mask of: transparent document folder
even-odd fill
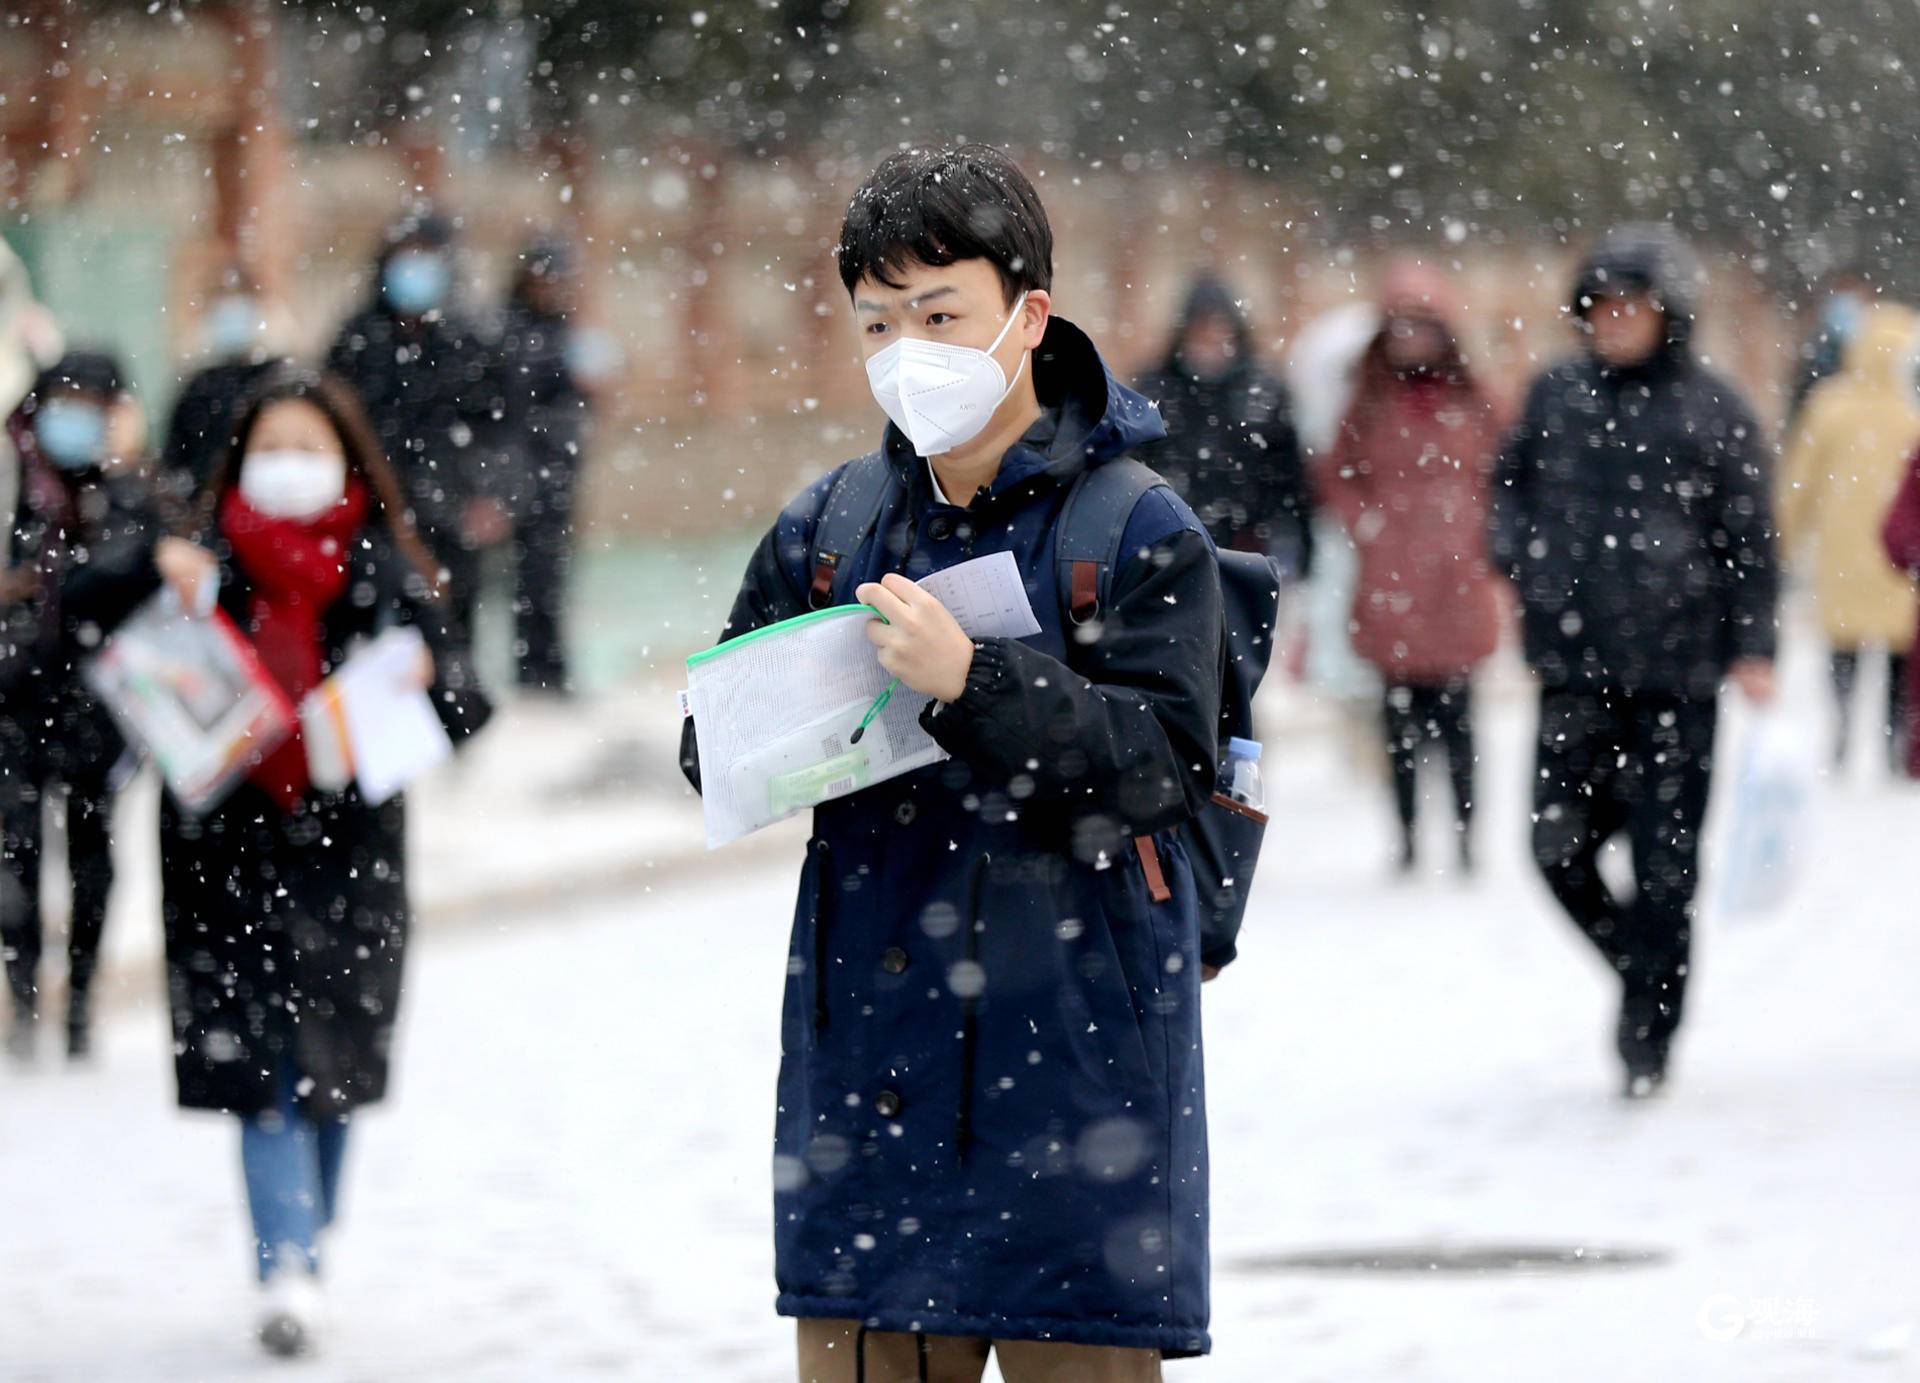
[[[860,604],[815,611],[748,633],[688,659],[688,705],[694,717],[708,844],[715,848],[803,809],[868,787],[948,757],[918,724],[925,697],[903,689],[892,697],[855,745],[851,734],[891,682],[865,632],[876,611]],[[1003,552],[937,572],[919,584],[940,599],[973,638],[1026,636],[1039,631],[1014,559]]]

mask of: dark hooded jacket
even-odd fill
[[[500,461],[508,468],[498,490],[516,519],[554,514],[564,523],[570,521],[575,478],[591,418],[590,397],[575,377],[568,356],[574,326],[569,316],[537,310],[524,293],[516,291],[500,317],[497,351],[501,398]],[[525,258],[564,266],[572,251],[558,242],[541,239],[530,245]]]
[[[149,475],[139,470],[62,472],[39,453],[31,421],[39,399],[65,374],[110,395],[120,388],[117,368],[105,357],[77,351],[44,372],[8,422],[8,432],[21,461],[21,496],[1,564],[10,588],[0,607],[0,716],[32,728],[26,737],[51,772],[105,772],[125,746],[110,717],[85,685],[81,669],[113,629],[161,584],[153,553],[164,528]]]
[[[343,325],[327,359],[327,369],[354,387],[407,494],[415,524],[435,554],[458,570],[466,503],[475,497],[511,498],[510,468],[496,454],[499,387],[493,355],[476,328],[447,305],[420,317],[403,317],[388,304],[381,289],[387,263],[404,246],[429,246],[451,252],[452,226],[438,215],[406,217],[389,228],[386,245],[376,263],[370,303]]]
[[[1495,561],[1519,587],[1527,659],[1550,687],[1605,688],[1711,698],[1730,663],[1746,656],[1771,657],[1775,647],[1776,576],[1769,494],[1769,448],[1749,407],[1734,386],[1701,363],[1689,348],[1698,310],[1701,270],[1681,241],[1663,228],[1625,228],[1605,238],[1582,269],[1572,303],[1578,315],[1596,293],[1641,288],[1664,307],[1668,334],[1654,356],[1637,366],[1616,369],[1585,352],[1538,376],[1498,465],[1491,538]]]
[[[891,426],[883,447],[898,479],[845,589],[895,570],[913,578],[1001,550],[1017,557],[1042,634],[980,642],[961,698],[924,709],[921,722],[952,759],[818,807],[798,893],[787,971],[775,1140],[776,1271],[783,1314],[865,1320],[874,1328],[1204,1352],[1208,1312],[1207,1168],[1195,886],[1179,828],[1211,795],[1220,691],[1220,584],[1211,542],[1191,511],[1165,486],[1144,495],[1127,522],[1109,612],[1093,640],[1071,639],[1061,615],[1054,531],[1073,478],[1161,435],[1152,407],[1115,381],[1084,334],[1056,316],[1033,360],[1044,417],[1004,458],[993,484],[963,509],[934,499],[927,466]],[[729,637],[808,610],[808,554],[832,474],[793,500],[754,554],[725,632]],[[1153,902],[1134,838],[1151,836],[1173,896]]]
[[[1313,547],[1311,524],[1312,495],[1284,383],[1260,367],[1246,317],[1223,282],[1204,274],[1191,287],[1169,353],[1162,367],[1140,380],[1137,388],[1157,405],[1166,427],[1166,439],[1143,450],[1140,456],[1158,470],[1201,518],[1219,546],[1279,556],[1293,574],[1303,576],[1310,572]],[[1181,344],[1191,323],[1203,315],[1222,315],[1234,324],[1238,348],[1226,374],[1215,379],[1200,375],[1182,358]]]

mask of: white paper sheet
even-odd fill
[[[917,583],[940,601],[972,638],[1025,638],[1040,632],[1040,626],[1034,615],[1017,562],[1012,553],[1002,552],[971,560],[930,575]]]
[[[864,789],[948,757],[918,724],[926,698],[902,686],[854,745],[851,734],[890,681],[864,631],[873,615],[862,606],[845,606],[752,634],[689,660],[688,702],[696,721],[696,737],[709,848],[717,847],[811,806]],[[1005,552],[948,568],[922,581],[973,638],[1022,637],[1040,632],[1014,558]]]
[[[427,692],[419,686],[419,668],[425,642],[417,629],[405,626],[387,630],[349,658],[328,681],[337,688],[350,746],[353,771],[364,800],[377,806],[451,755],[451,742]]]

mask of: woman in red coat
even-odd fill
[[[1323,502],[1339,515],[1358,550],[1360,567],[1350,625],[1355,652],[1379,669],[1385,682],[1384,726],[1402,832],[1399,868],[1410,871],[1415,861],[1416,760],[1423,743],[1437,738],[1446,746],[1457,810],[1459,850],[1463,869],[1472,867],[1469,828],[1473,803],[1474,756],[1469,683],[1472,669],[1495,649],[1498,636],[1497,594],[1486,550],[1489,479],[1500,439],[1493,407],[1472,376],[1441,302],[1440,281],[1419,266],[1401,266],[1389,275],[1383,295],[1381,327],[1359,363],[1354,398],[1331,453],[1317,470]]]
[[[1920,451],[1910,459],[1908,474],[1885,521],[1882,534],[1887,554],[1893,565],[1920,581]],[[1920,656],[1907,661],[1908,693],[1905,704],[1906,767],[1909,777],[1920,778]]]

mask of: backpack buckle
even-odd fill
[[[1070,568],[1070,595],[1068,609],[1069,619],[1076,626],[1083,627],[1093,622],[1099,614],[1099,563],[1089,560],[1074,560]]]
[[[821,553],[817,561],[809,591],[809,606],[815,610],[824,609],[832,605],[834,579],[840,554],[830,553]]]

